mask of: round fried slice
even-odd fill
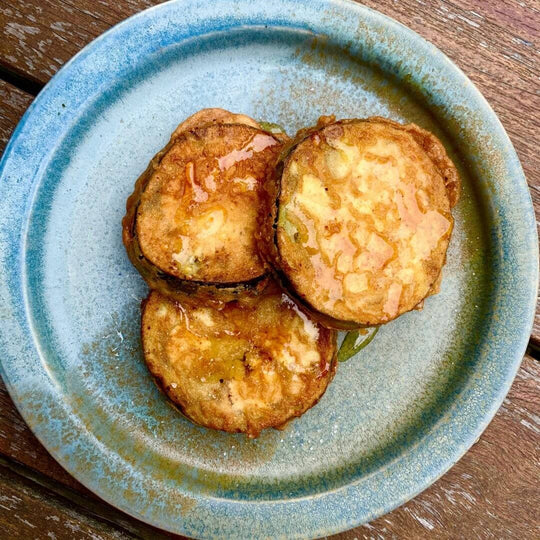
[[[219,309],[212,304],[193,306],[176,303],[155,291],[151,292],[143,306],[142,325],[142,337],[145,360],[158,385],[189,419],[200,425],[229,432],[242,432],[255,438],[263,428],[283,426],[291,418],[300,416],[320,399],[334,375],[336,367],[336,333],[309,320],[288,297],[272,284],[259,297],[226,304]]]
[[[404,126],[384,119],[374,118],[366,120],[346,120],[332,123],[304,133],[303,137],[290,151],[275,171],[279,181],[266,183],[267,201],[274,206],[266,209],[265,220],[274,222],[272,241],[268,243],[268,225],[260,235],[262,253],[275,267],[282,282],[291,294],[326,325],[336,328],[348,328],[383,324],[416,307],[437,286],[453,226],[450,208],[458,200],[459,178],[441,143],[431,134],[413,125]]]
[[[135,186],[135,190],[127,204],[127,212],[123,222],[123,238],[130,258],[150,285],[179,300],[191,294],[226,301],[233,299],[240,293],[259,290],[266,281],[266,270],[258,255],[254,236],[261,199],[262,184],[271,172],[281,148],[281,142],[270,133],[246,124],[223,124],[223,115],[203,111],[197,115],[200,122],[213,122],[197,128],[191,126],[198,119],[192,117],[178,127],[167,147],[154,158]],[[228,112],[232,120],[238,120],[238,116]]]

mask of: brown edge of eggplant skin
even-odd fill
[[[216,283],[182,279],[167,273],[155,265],[143,255],[136,233],[136,225],[137,213],[141,197],[152,175],[164,157],[181,135],[171,138],[167,145],[154,156],[145,171],[140,175],[135,184],[134,190],[127,200],[126,205],[126,213],[122,220],[122,238],[129,259],[151,289],[157,290],[166,296],[178,301],[206,300],[221,303],[233,301],[242,295],[256,296],[266,288],[271,274],[267,272],[250,280],[236,283]],[[264,131],[267,133],[279,141],[272,133]]]
[[[351,321],[336,319],[319,311],[306,300],[295,288],[283,269],[287,266],[282,260],[278,249],[277,230],[279,201],[281,193],[281,182],[283,171],[294,149],[303,141],[331,124],[345,124],[360,121],[372,121],[385,123],[409,133],[429,157],[443,178],[446,187],[451,209],[459,202],[460,186],[460,178],[442,143],[438,141],[444,153],[443,158],[447,159],[452,165],[454,170],[450,172],[441,168],[429,154],[425,147],[416,135],[438,139],[429,132],[412,123],[403,124],[381,117],[371,117],[364,119],[346,119],[335,122],[335,116],[321,116],[314,127],[301,129],[285,146],[278,159],[272,178],[268,180],[265,186],[265,200],[259,216],[259,232],[256,237],[259,254],[283,289],[302,309],[309,316],[314,320],[327,328],[339,330],[351,330],[387,324],[397,317],[384,322],[365,325]],[[421,309],[425,298],[418,305],[415,309]],[[426,297],[436,293],[430,291]],[[443,266],[446,262],[446,254]],[[436,283],[438,277],[433,281]]]
[[[166,384],[164,382],[162,377],[152,371],[147,361],[143,345],[142,349],[144,362],[147,369],[155,385],[161,394],[166,398],[167,404],[173,408],[177,412],[181,414],[185,418],[194,424],[200,425],[187,416],[179,403],[176,402],[169,396]],[[147,297],[142,300],[140,305],[141,315],[141,324],[142,322],[142,317],[152,291],[149,291]],[[140,336],[141,344],[144,344],[144,336],[145,330],[143,324],[140,325]]]
[[[328,370],[324,375],[329,377],[326,385],[323,391],[317,399],[308,407],[302,412],[291,416],[281,424],[274,426],[268,426],[263,428],[256,433],[247,433],[238,429],[234,431],[228,431],[209,425],[204,425],[197,422],[184,412],[184,408],[169,393],[169,388],[164,382],[162,377],[152,371],[145,357],[143,345],[143,355],[145,365],[154,383],[159,391],[165,398],[169,406],[193,424],[207,429],[211,429],[227,433],[243,433],[249,438],[257,438],[262,430],[271,428],[280,431],[284,430],[293,420],[300,417],[313,407],[318,404],[326,392],[336,373],[338,364],[337,357],[338,350],[337,343],[337,333],[331,329],[326,328],[329,332],[329,338],[333,342],[324,344],[326,347],[333,346],[333,353]],[[140,305],[141,313],[141,321],[148,300],[152,291],[149,291],[147,297],[142,300]],[[140,335],[141,343],[143,343],[145,329],[141,323]]]

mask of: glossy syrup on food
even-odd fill
[[[278,221],[280,248],[285,252],[292,267],[302,269],[304,276],[295,283],[305,297],[328,313],[339,313],[340,318],[355,318],[359,313],[366,322],[384,322],[413,307],[422,300],[439,274],[453,224],[443,180],[431,161],[410,136],[390,127],[365,125],[334,125],[312,135],[297,148],[286,166]],[[317,287],[311,287],[310,277]]]
[[[256,225],[261,186],[281,146],[280,142],[269,134],[245,125],[213,125],[193,132],[181,133],[153,173],[141,198],[137,219],[137,232],[142,251],[151,262],[169,274],[182,279],[223,283],[233,283],[254,279],[266,271],[258,256],[255,244]]]
[[[170,396],[190,418],[201,424],[229,431],[243,431],[253,436],[264,427],[279,426],[292,417],[300,415],[322,395],[335,370],[336,334],[312,322],[273,284],[257,298],[246,298],[217,307],[203,303],[193,306],[175,303],[153,292],[145,307],[143,317],[143,342],[146,360],[150,369]]]

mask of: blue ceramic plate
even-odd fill
[[[86,47],[55,76],[28,110],[8,146],[1,165],[0,200],[0,267],[2,375],[22,415],[53,456],[82,483],[121,510],[162,528],[195,537],[217,538],[312,537],[347,529],[390,511],[427,487],[458,460],[482,432],[503,400],[522,357],[532,324],[537,278],[537,241],[531,201],[518,159],[496,115],[468,79],[437,49],[406,28],[369,9],[344,1],[253,0],[249,2],[190,0],[163,4],[125,21]],[[340,117],[386,116],[401,121],[414,121],[439,135],[461,170],[465,184],[440,294],[427,300],[424,311],[409,313],[382,328],[370,346],[343,365],[320,403],[282,432],[267,430],[257,441],[195,427],[174,411],[155,388],[142,361],[139,337],[139,305],[147,289],[128,261],[122,245],[120,221],[135,179],[181,120],[202,107],[222,107],[283,125],[291,133],[330,112]]]

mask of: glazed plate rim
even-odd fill
[[[68,90],[66,82],[71,76],[84,77],[84,67],[103,54],[108,43],[114,49],[118,47],[117,36],[139,31],[144,23],[160,25],[181,4],[193,24],[194,34],[182,39],[199,38],[213,31],[227,31],[249,26],[275,26],[327,34],[347,41],[357,39],[345,23],[339,31],[331,20],[332,13],[378,28],[384,27],[393,37],[431,60],[433,69],[445,74],[450,84],[462,87],[468,105],[475,108],[503,158],[499,173],[511,178],[504,185],[493,187],[493,203],[501,211],[502,247],[518,259],[515,274],[507,279],[521,282],[524,286],[512,297],[506,294],[505,299],[513,303],[498,324],[511,328],[512,342],[495,342],[488,352],[505,359],[504,369],[479,382],[470,395],[461,396],[447,421],[437,423],[430,434],[405,456],[401,456],[388,465],[388,478],[381,478],[381,471],[375,471],[360,481],[316,495],[275,501],[235,501],[196,495],[197,507],[209,514],[218,509],[240,516],[247,508],[250,516],[260,522],[277,519],[292,536],[322,536],[352,528],[390,511],[425,489],[448,470],[474,443],[491,420],[505,397],[521,362],[533,324],[538,280],[538,243],[533,207],[525,178],[514,149],[494,112],[468,78],[441,52],[414,32],[380,13],[347,0],[316,0],[310,3],[293,0],[278,0],[270,6],[263,0],[240,4],[227,0],[219,3],[220,10],[206,26],[201,22],[204,15],[203,1],[197,0],[173,0],[139,13],[109,30],[88,45],[67,63],[43,89],[22,118],[5,150],[0,167],[0,296],[7,307],[0,330],[0,344],[4,353],[1,359],[2,375],[11,396],[26,422],[55,459],[82,483],[112,505],[141,520],[175,533],[193,535],[193,530],[185,530],[181,515],[158,521],[142,500],[130,504],[112,491],[103,491],[95,477],[85,475],[55,446],[45,425],[36,421],[26,408],[24,398],[13,375],[15,367],[30,356],[36,360],[31,366],[36,382],[58,398],[58,415],[68,414],[67,423],[76,431],[76,423],[65,410],[60,390],[48,377],[33,339],[24,287],[25,227],[38,180],[27,187],[15,182],[11,165],[24,150],[25,136],[42,119],[45,141],[48,137],[54,144],[42,146],[28,162],[27,177],[38,178],[65,132],[53,134],[48,118],[51,101],[59,102]],[[382,484],[389,495],[383,502],[374,499],[372,508],[354,508],[358,489],[378,489]],[[287,530],[295,514],[310,517],[311,530]],[[503,192],[497,190],[506,190],[521,207],[521,222],[512,215]],[[422,459],[432,459],[414,479],[399,479],[400,471],[422,466]],[[436,440],[451,440],[444,455],[430,456]],[[249,524],[239,522],[238,528],[221,533],[250,536]],[[470,410],[470,404],[479,399],[488,400],[480,412]],[[376,44],[371,44],[373,58],[382,53]],[[87,90],[91,99],[95,90],[88,80]],[[331,509],[337,503],[344,511],[335,514]],[[144,48],[140,54],[142,60],[148,52]]]

